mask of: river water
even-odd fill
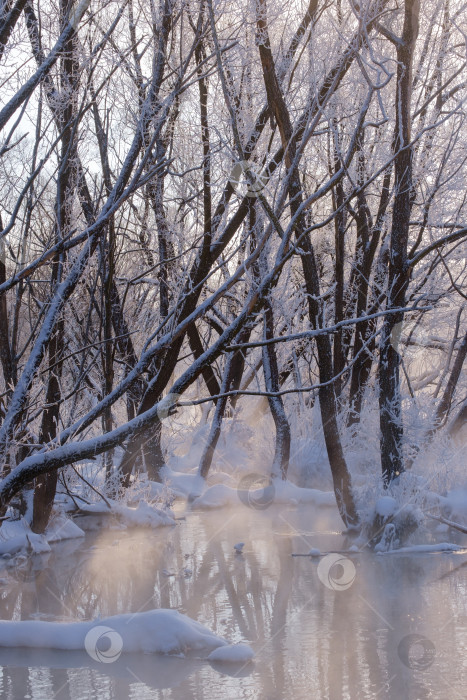
[[[467,553],[372,554],[353,553],[331,557],[323,554],[348,549],[350,544],[340,532],[341,524],[333,508],[271,506],[263,511],[241,505],[220,511],[179,513],[176,527],[153,530],[112,530],[95,516],[86,518],[87,538],[57,543],[50,554],[35,557],[29,566],[12,569],[0,582],[1,618],[58,620],[87,619],[163,607],[178,609],[233,642],[246,641],[255,649],[255,661],[244,666],[220,665],[201,660],[124,653],[115,663],[98,663],[83,652],[0,649],[0,697],[9,700],[51,700],[198,699],[355,700],[465,700],[467,675]],[[291,556],[307,552],[312,548],[320,549],[322,556]],[[237,542],[245,542],[242,554],[233,549]]]

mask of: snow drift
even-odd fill
[[[43,648],[65,650],[86,650],[90,656],[96,660],[108,663],[115,660],[124,652],[135,652],[183,655],[195,652],[206,654],[221,647],[231,647],[226,640],[216,635],[205,626],[175,610],[165,609],[158,609],[139,613],[116,615],[101,620],[69,623],[41,621],[0,621],[0,646],[6,647]],[[239,657],[251,659],[254,652],[246,645],[238,645],[240,652],[227,652],[225,656],[234,655],[237,662]]]

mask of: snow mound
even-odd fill
[[[86,534],[71,520],[66,517],[63,513],[57,513],[52,518],[43,536],[33,532],[28,523],[24,518],[12,521],[4,521],[0,529],[0,556],[7,555],[11,556],[21,552],[25,552],[31,555],[49,553],[51,550],[49,543],[82,537]]]
[[[219,662],[242,663],[246,663],[254,658],[254,653],[252,648],[248,644],[238,643],[240,644],[228,645],[219,647],[210,653],[208,657],[209,661]]]
[[[443,500],[443,505],[445,506],[445,510],[451,519],[458,522],[467,524],[467,489],[463,488],[455,489],[448,492],[447,496]]]
[[[190,652],[205,652],[229,645],[226,640],[216,635],[203,625],[176,610],[160,609],[140,613],[116,615],[101,620],[84,622],[8,621],[0,621],[0,647],[45,648],[67,650],[86,650],[92,658],[103,661],[116,660],[122,652],[139,652],[184,655]],[[101,650],[102,642],[107,640],[110,645],[112,657],[105,651]]]
[[[241,503],[248,505],[257,506],[263,509],[274,503],[287,505],[288,504],[311,503],[318,506],[336,506],[335,497],[332,492],[326,492],[315,489],[298,487],[290,481],[279,479],[273,479],[270,484],[264,488],[246,490],[233,488],[223,483],[219,483],[209,487],[199,496],[193,500],[193,507],[210,509],[237,505]]]
[[[219,483],[207,488],[203,494],[194,499],[192,505],[196,508],[207,508],[205,509],[218,508],[240,504],[240,499],[236,490],[224,484]]]
[[[85,533],[71,520],[62,513],[58,512],[53,515],[44,534],[40,535],[33,532],[28,523],[24,518],[13,521],[4,521],[0,529],[0,555],[7,554],[14,554],[22,550],[26,551],[31,554],[43,554],[51,551],[49,543],[72,539],[80,537],[84,537]]]
[[[384,496],[379,498],[376,502],[375,506],[375,510],[376,514],[384,518],[388,518],[395,514],[398,509],[398,505],[397,501],[393,498],[389,496]]]
[[[80,506],[80,510],[85,513],[97,515],[104,514],[113,515],[117,516],[122,523],[131,527],[147,527],[156,528],[164,526],[175,525],[176,522],[171,511],[165,511],[151,504],[141,500],[136,507],[130,507],[115,501],[109,501],[110,508],[103,502],[95,504],[84,504]]]
[[[176,524],[172,513],[167,512],[141,500],[136,508],[127,507],[121,504],[115,504],[114,509],[121,521],[130,526],[137,526],[154,528]]]
[[[205,481],[197,472],[191,473],[176,472],[166,465],[161,471],[161,473],[166,483],[175,494],[182,497],[187,497],[191,495],[201,495],[205,486]]]
[[[318,506],[328,506],[335,507],[336,503],[335,496],[333,492],[322,491],[317,489],[300,487],[287,480],[276,479],[272,482],[275,490],[274,502],[286,504],[295,502],[298,503],[311,503]]]
[[[51,549],[45,537],[31,532],[24,532],[17,535],[9,537],[0,541],[0,555],[12,555],[22,551],[27,551],[33,554],[41,554],[50,552]]]

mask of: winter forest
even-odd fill
[[[10,700],[220,699],[406,700],[465,698],[467,635],[467,124],[467,4],[453,0],[0,0],[0,697]]]

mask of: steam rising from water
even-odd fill
[[[341,525],[336,510],[276,505],[262,511],[239,504],[222,512],[190,513],[174,527],[140,531],[111,530],[89,533],[86,540],[58,544],[33,583],[11,586],[2,599],[2,617],[12,617],[12,600],[23,618],[38,614],[48,619],[78,617],[85,618],[164,607],[176,608],[233,641],[249,641],[257,652],[255,666],[229,669],[190,660],[151,658],[120,658],[113,664],[100,664],[99,673],[83,669],[98,663],[76,653],[11,654],[8,650],[0,650],[0,663],[17,665],[8,671],[12,689],[24,688],[28,667],[51,666],[48,676],[37,685],[36,698],[50,698],[68,678],[66,698],[80,699],[84,688],[94,698],[152,697],[150,688],[172,687],[172,698],[218,698],[222,681],[222,697],[237,698],[243,695],[270,698],[341,697],[386,698],[450,697],[449,687],[462,689],[460,660],[465,656],[467,641],[463,632],[467,609],[463,591],[466,584],[465,555],[454,554],[380,557],[349,552],[349,541],[339,533]],[[336,589],[323,584],[319,574],[319,565],[331,551],[346,551],[355,573],[351,586]],[[412,634],[426,640],[434,661],[422,669],[417,666],[417,650],[406,643]],[[292,552],[305,553],[312,548],[319,549],[323,557],[291,557]],[[238,541],[246,542],[241,554],[233,548]],[[408,665],[401,661],[401,648],[408,660]]]

